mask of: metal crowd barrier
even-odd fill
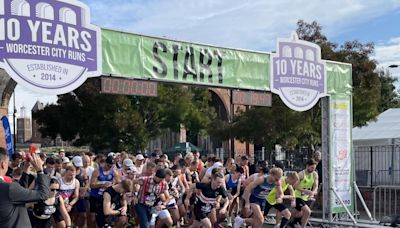
[[[380,185],[382,186],[378,186],[374,187],[373,194],[373,216],[375,220],[381,220],[383,217],[388,216],[393,216],[400,215],[400,186],[394,186]]]

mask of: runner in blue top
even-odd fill
[[[277,203],[281,203],[283,194],[280,180],[283,174],[282,169],[278,168],[272,168],[267,175],[262,176],[250,183],[245,189],[243,197],[245,201],[245,205],[244,209],[247,214],[250,214],[249,218],[243,218],[239,216],[236,217],[234,227],[238,228],[244,223],[251,226],[256,228],[261,227],[264,221],[263,211],[265,207],[266,203],[266,197],[273,188],[275,187],[277,191],[276,196]]]
[[[94,227],[96,223],[96,220],[100,220],[100,224],[103,222],[104,218],[103,216],[94,216],[97,214],[102,214],[103,208],[103,194],[106,188],[111,186],[120,182],[120,176],[114,165],[115,165],[114,159],[110,156],[106,158],[108,159],[104,159],[104,157],[100,158],[99,164],[99,168],[93,171],[90,182],[91,191],[90,192],[90,206],[91,218],[89,223],[90,227]]]
[[[241,189],[241,178],[244,172],[244,171],[242,167],[237,165],[234,165],[230,172],[232,172],[231,173],[225,176],[226,187],[228,194],[228,198],[230,202],[230,205],[228,211],[227,225],[228,227],[232,227],[232,213],[235,208],[237,212],[238,211],[239,211],[237,207],[238,207],[239,203],[239,197]]]

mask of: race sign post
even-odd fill
[[[297,34],[293,33],[291,39],[279,39],[277,43],[277,53],[272,55],[271,68],[271,91],[279,95],[282,101],[291,109],[297,111],[307,111],[316,105],[321,98],[329,96],[322,104],[323,114],[323,152],[324,171],[330,175],[324,175],[324,191],[325,202],[329,204],[328,211],[332,219],[332,213],[350,213],[354,211],[353,182],[354,177],[353,164],[352,141],[351,131],[352,127],[352,100],[351,65],[340,63],[321,60],[321,51],[319,46],[313,43],[299,40]]]

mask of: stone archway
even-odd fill
[[[230,98],[231,94],[229,89],[211,88],[209,89],[212,94],[212,100],[211,104],[216,108],[217,115],[221,120],[228,121],[232,118],[231,111],[232,113],[231,106],[231,100]],[[242,143],[238,140],[234,140],[234,145],[231,145],[231,140],[221,142],[220,140],[214,139],[210,136],[210,140],[213,144],[213,149],[218,148],[224,148],[224,157],[229,157],[232,153],[232,148],[235,155],[247,155],[254,156],[254,144]],[[235,113],[239,110],[244,110],[246,106],[238,105],[234,105],[233,110]]]
[[[4,115],[8,116],[8,108],[11,97],[17,84],[3,69],[0,69],[0,117],[4,116]],[[0,147],[6,147],[3,127],[1,125],[0,136]]]

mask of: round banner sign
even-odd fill
[[[0,66],[18,83],[36,92],[50,94],[61,94],[70,92],[78,87],[89,77],[101,75],[101,32],[99,27],[90,24],[90,12],[88,6],[78,1],[62,0],[0,0]]]
[[[321,58],[321,51],[319,46],[313,43],[301,40],[299,40],[297,34],[294,32],[291,39],[278,39],[277,46],[277,53],[272,55],[272,77],[271,84],[272,92],[278,94],[284,103],[290,108],[297,111],[305,111],[310,109],[318,102],[319,98],[327,96],[326,69],[325,62]]]

